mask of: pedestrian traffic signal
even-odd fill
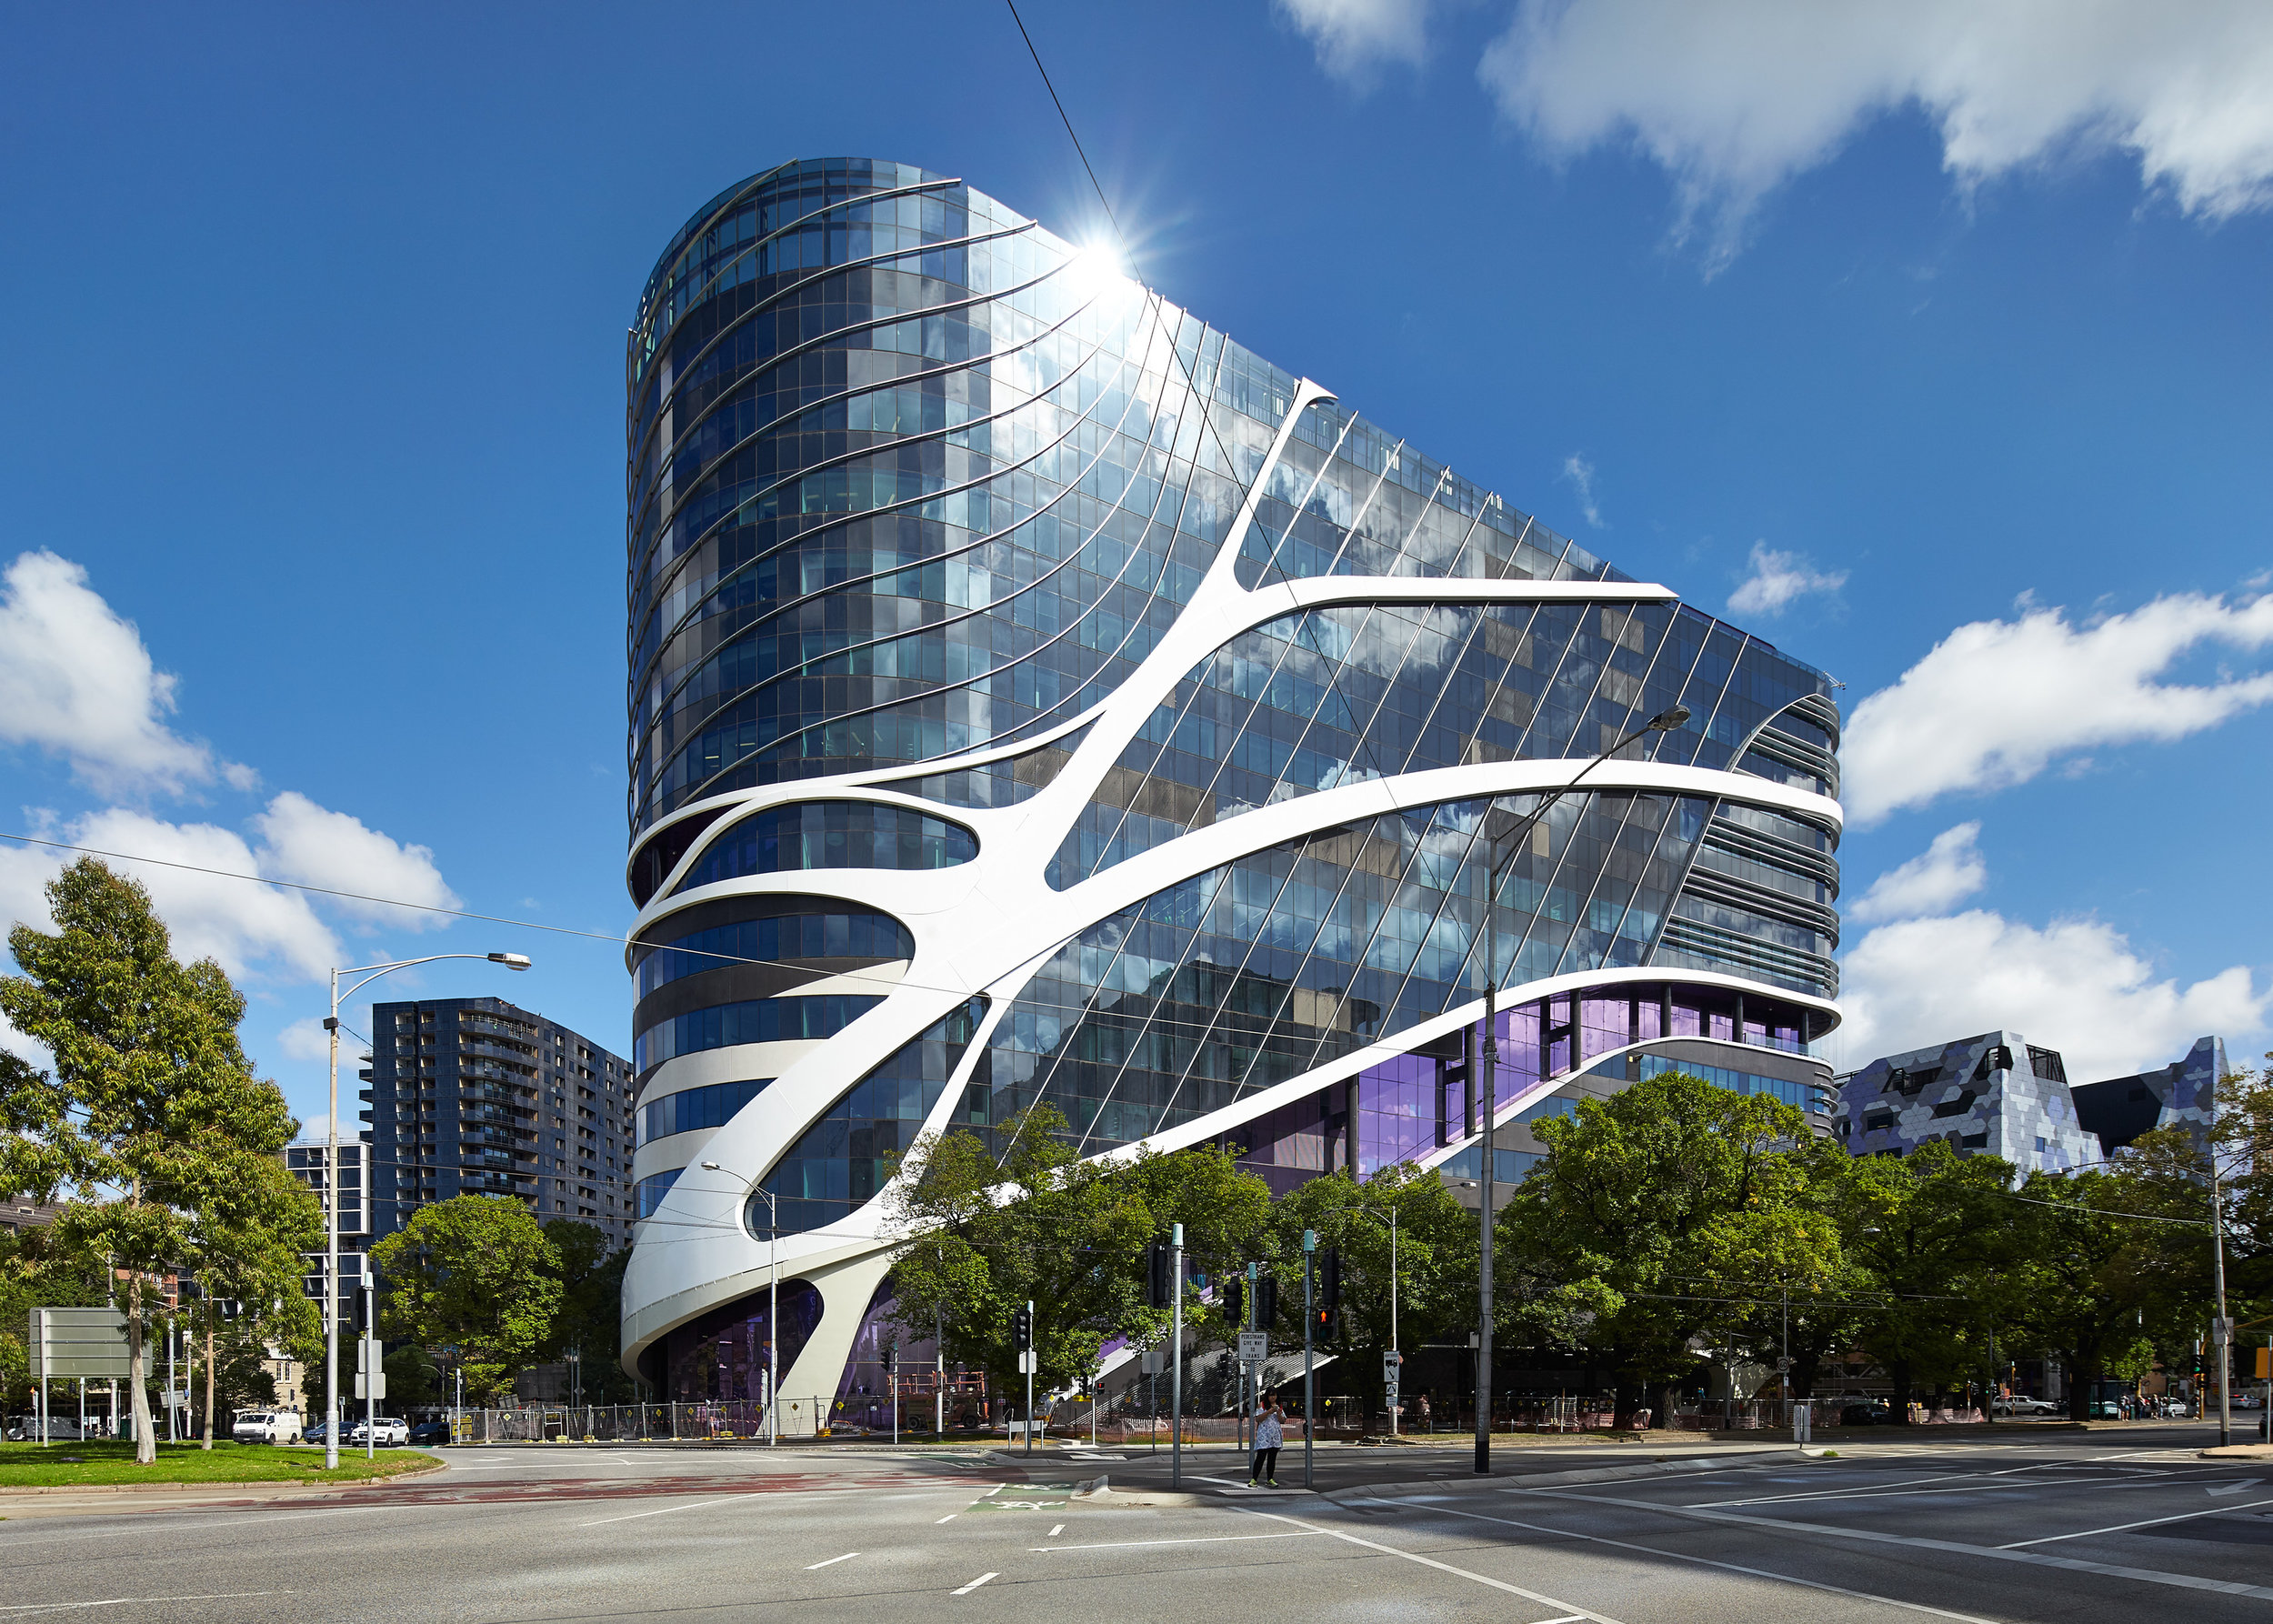
[[[1014,1310],[1011,1324],[1012,1347],[1014,1351],[1024,1352],[1031,1349],[1033,1327],[1031,1309],[1022,1306]]]
[[[1244,1325],[1245,1281],[1235,1275],[1225,1283],[1225,1314],[1235,1327]]]
[[[1262,1275],[1256,1282],[1255,1324],[1258,1329],[1268,1330],[1275,1328],[1277,1318],[1277,1284],[1275,1278],[1269,1275]]]
[[[1338,1308],[1329,1305],[1321,1304],[1314,1308],[1312,1312],[1314,1338],[1317,1340],[1332,1339],[1338,1328]]]
[[[1341,1270],[1337,1249],[1327,1248],[1319,1254],[1318,1301],[1330,1308],[1339,1307],[1341,1291]]]
[[[1166,1243],[1154,1243],[1147,1248],[1148,1305],[1156,1308],[1170,1308],[1174,1297],[1174,1248]]]

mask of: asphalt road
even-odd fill
[[[798,1620],[894,1617],[1199,1620],[1476,1619],[1525,1624],[1816,1621],[1928,1617],[2078,1624],[2145,1619],[2273,1620],[2273,1461],[2203,1462],[2199,1429],[2035,1436],[1984,1441],[1876,1439],[1817,1460],[1787,1449],[1657,1460],[1670,1449],[1526,1451],[1521,1472],[1479,1480],[1454,1450],[1320,1450],[1357,1480],[1323,1493],[1267,1495],[1191,1481],[1187,1497],[1148,1490],[1132,1461],[1010,1460],[979,1452],[459,1449],[438,1477],[335,1495],[184,1509],[51,1506],[34,1518],[0,1507],[0,1620],[86,1616],[139,1621],[737,1619],[795,1606]],[[1087,1500],[1070,1492],[1102,1471],[1123,1489]]]

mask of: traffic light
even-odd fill
[[[1224,1305],[1227,1317],[1236,1327],[1244,1326],[1245,1282],[1240,1277],[1235,1276],[1226,1281]]]
[[[1341,1270],[1337,1249],[1327,1248],[1320,1253],[1318,1258],[1318,1301],[1328,1308],[1338,1308],[1341,1295]]]
[[[1267,1330],[1275,1329],[1277,1319],[1277,1283],[1274,1276],[1263,1274],[1256,1281],[1255,1323],[1257,1328]]]
[[[1032,1348],[1032,1317],[1030,1309],[1023,1305],[1014,1310],[1011,1324],[1012,1349],[1017,1352],[1024,1352]]]
[[[1147,1265],[1149,1306],[1156,1308],[1171,1308],[1174,1298],[1174,1249],[1167,1243],[1154,1243],[1147,1249]]]
[[[1338,1328],[1338,1308],[1321,1304],[1313,1308],[1313,1338],[1317,1340],[1330,1340],[1336,1334]]]

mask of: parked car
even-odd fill
[[[357,1420],[346,1436],[351,1444],[364,1444],[368,1434],[370,1441],[381,1447],[408,1443],[409,1430],[407,1424],[402,1419],[382,1416],[375,1418],[375,1423]]]
[[[302,1437],[299,1416],[289,1410],[241,1412],[235,1418],[231,1436],[240,1443],[290,1444]]]
[[[1843,1406],[1838,1412],[1838,1426],[1867,1426],[1881,1424],[1885,1414],[1878,1407],[1867,1403],[1849,1403]]]
[[[2121,1419],[2126,1418],[2124,1407],[2120,1401],[2108,1398],[2097,1398],[2090,1401],[2088,1410],[2089,1418],[2099,1419]]]
[[[320,1445],[325,1443],[328,1430],[328,1420],[319,1419],[307,1427],[302,1436],[301,1441],[310,1444]]]
[[[414,1446],[426,1446],[447,1444],[451,1441],[451,1427],[447,1420],[433,1419],[419,1423],[409,1429],[407,1442]]]
[[[2016,1395],[1994,1400],[1991,1407],[1993,1415],[2056,1415],[2061,1413],[2060,1407],[2048,1400],[2023,1395]]]

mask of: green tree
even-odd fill
[[[1886,1371],[1895,1390],[1895,1420],[1908,1423],[1909,1400],[1920,1390],[1943,1391],[1971,1373],[1991,1380],[1988,1344],[2008,1314],[2022,1254],[2023,1208],[2009,1199],[2012,1165],[1992,1157],[1959,1157],[1944,1142],[1933,1141],[1905,1157],[1852,1158],[1834,1204],[1845,1246],[1867,1273],[1857,1292],[1857,1341]]]
[[[420,1208],[405,1228],[378,1241],[369,1254],[383,1283],[381,1334],[426,1347],[454,1349],[469,1395],[478,1400],[507,1392],[516,1373],[546,1342],[562,1299],[561,1257],[525,1203],[507,1197],[463,1196]]]
[[[8,945],[24,975],[0,978],[0,1014],[52,1054],[52,1074],[17,1063],[0,1074],[0,1116],[10,1125],[12,1170],[45,1194],[66,1182],[75,1194],[55,1226],[65,1246],[114,1271],[111,1295],[127,1318],[130,1396],[139,1462],[155,1460],[147,1388],[149,1318],[163,1301],[159,1278],[195,1248],[192,1212],[216,1188],[247,1176],[252,1159],[275,1153],[295,1127],[278,1089],[255,1076],[236,1035],[244,1001],[212,959],[181,965],[144,888],[83,857],[45,887],[55,931],[16,926]]]
[[[1007,1330],[1014,1308],[1033,1301],[1038,1388],[1065,1387],[1091,1376],[1104,1340],[1119,1334],[1147,1344],[1166,1333],[1169,1314],[1147,1306],[1144,1249],[1183,1221],[1190,1268],[1218,1273],[1249,1255],[1269,1209],[1268,1188],[1220,1149],[1205,1148],[1161,1155],[1141,1151],[1119,1165],[1081,1159],[1056,1108],[1038,1105],[1004,1126],[1009,1148],[1001,1158],[977,1136],[963,1131],[923,1138],[908,1154],[921,1171],[897,1188],[893,1218],[905,1237],[895,1256],[894,1281],[900,1323],[919,1336],[942,1324],[948,1358],[985,1369],[1005,1391],[1019,1387]],[[1219,1338],[1230,1329],[1217,1310],[1187,1293],[1187,1322]]]
[[[630,1255],[628,1247],[610,1251],[606,1234],[595,1226],[569,1219],[553,1219],[543,1224],[543,1232],[560,1258],[561,1304],[539,1358],[545,1362],[558,1361],[577,1355],[586,1402],[597,1403],[629,1401],[633,1387],[620,1362],[620,1306],[623,1274]]]
[[[1342,1300],[1337,1335],[1328,1346],[1336,1354],[1355,1356],[1354,1381],[1370,1410],[1386,1402],[1381,1354],[1392,1347],[1392,1257],[1394,1248],[1397,1336],[1405,1347],[1421,1347],[1474,1323],[1477,1299],[1478,1229],[1476,1215],[1460,1206],[1437,1171],[1400,1161],[1359,1182],[1348,1170],[1307,1181],[1277,1203],[1271,1215],[1272,1252],[1284,1274],[1280,1308],[1287,1325],[1297,1326],[1301,1304],[1301,1235],[1314,1230],[1320,1248],[1337,1252],[1342,1275]]]
[[[1614,1382],[1617,1426],[1630,1427],[1644,1399],[1695,1367],[1691,1340],[1727,1316],[1721,1297],[1762,1298],[1781,1282],[1801,1289],[1828,1278],[1838,1259],[1836,1231],[1809,1201],[1807,1166],[1793,1149],[1808,1133],[1801,1112],[1766,1095],[1738,1095],[1681,1072],[1642,1080],[1604,1101],[1581,1101],[1575,1116],[1534,1125],[1547,1154],[1519,1186],[1497,1223],[1495,1247],[1496,1331],[1517,1345],[1577,1347]]]
[[[2130,1172],[2089,1169],[2071,1174],[2033,1173],[2019,1187],[2019,1212],[2001,1214],[2014,1231],[2021,1258],[2014,1272],[2014,1336],[2023,1345],[2057,1353],[2068,1376],[2070,1418],[2087,1420],[2096,1382],[2143,1374],[2153,1356],[2153,1337],[2174,1314],[2186,1314],[2200,1305],[2198,1256],[2207,1245],[2208,1188],[2177,1191]]]

